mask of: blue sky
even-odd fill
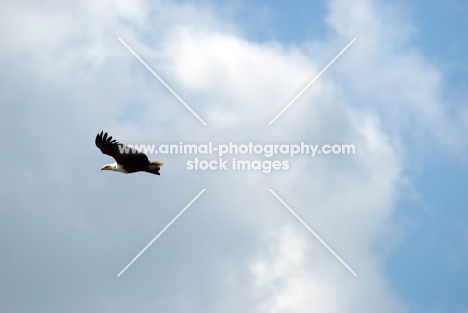
[[[157,1],[127,1],[63,2],[59,5],[24,0],[15,3],[0,1],[2,37],[0,103],[0,142],[5,150],[0,162],[0,226],[1,312],[155,312],[416,312],[467,312],[468,214],[465,207],[468,199],[467,127],[468,113],[468,4],[461,1],[354,1]],[[356,157],[291,158],[291,170],[266,174],[250,172],[197,172],[185,170],[186,156],[166,156],[160,178],[147,174],[126,175],[99,171],[101,166],[112,161],[94,148],[94,135],[103,128],[125,143],[230,142],[301,142],[322,143],[351,141],[359,147]],[[353,278],[267,191],[273,188],[359,275]],[[204,128],[116,39],[121,36],[209,124]],[[203,187],[208,190],[121,278],[115,276]],[[265,126],[354,36],[358,41],[272,126]]]

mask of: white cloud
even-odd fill
[[[354,36],[359,41],[271,127],[265,126],[324,66],[305,50],[276,43],[254,43],[243,38],[231,23],[218,20],[215,8],[160,2],[105,1],[56,7],[46,3],[24,9],[22,4],[2,4],[8,14],[1,27],[15,30],[4,36],[7,49],[2,51],[2,64],[7,64],[13,88],[28,74],[35,101],[24,101],[24,94],[11,90],[3,90],[5,101],[22,105],[20,112],[9,104],[1,108],[10,117],[9,128],[17,130],[30,126],[44,152],[40,162],[51,169],[49,152],[66,145],[62,159],[54,158],[55,177],[43,177],[41,170],[22,167],[24,158],[12,158],[2,181],[11,179],[8,203],[22,213],[35,216],[38,198],[53,221],[42,220],[37,231],[68,239],[85,257],[81,261],[88,265],[98,259],[99,265],[91,269],[99,279],[99,287],[92,288],[76,277],[78,298],[59,287],[65,302],[76,305],[78,312],[85,302],[98,311],[153,310],[247,312],[404,312],[405,306],[394,294],[384,273],[384,250],[394,243],[395,230],[392,221],[398,185],[402,179],[403,153],[390,126],[410,127],[416,115],[416,126],[440,140],[452,132],[438,100],[439,73],[409,46],[407,39],[413,30],[407,23],[394,22],[378,3],[331,1],[328,23],[337,36],[326,42],[310,44],[312,48],[336,54]],[[182,158],[166,158],[161,177],[131,175],[99,176],[98,169],[105,160],[93,146],[92,136],[103,127],[122,143],[135,140],[160,142],[241,141],[274,142],[353,143],[358,147],[356,156],[303,157],[292,159],[290,171],[269,174],[232,172],[214,173],[187,172]],[[202,187],[209,190],[118,282],[107,278],[154,236]],[[208,124],[205,128],[116,40],[120,36],[195,109]],[[271,187],[359,274],[355,278],[268,193]],[[45,307],[58,286],[20,276],[19,281],[27,288],[6,304],[16,308],[36,286],[45,287],[45,300],[34,300]],[[84,273],[75,251],[65,251],[70,267]],[[26,141],[32,130],[19,131],[9,144]],[[23,238],[16,228],[8,228],[11,237],[34,243],[35,236]],[[42,253],[36,252],[41,266],[50,270]],[[60,282],[60,272],[51,272],[54,281]],[[370,111],[370,103],[359,103],[365,98],[378,108]],[[62,253],[56,246],[43,248]],[[78,164],[87,170],[76,174]],[[47,187],[37,188],[45,178]],[[18,22],[25,18],[35,25]],[[14,270],[9,279],[18,279]],[[398,119],[407,115],[407,122]]]
[[[413,141],[420,141],[420,146],[426,148],[435,141],[437,146],[452,153],[458,153],[466,149],[464,135],[459,130],[463,128],[462,123],[451,120],[446,112],[447,105],[442,98],[442,73],[437,67],[427,61],[411,42],[414,37],[415,31],[404,6],[389,5],[378,1],[364,0],[351,3],[344,1],[331,1],[329,6],[331,10],[326,22],[337,32],[338,38],[357,37],[359,42],[351,49],[348,56],[351,60],[342,64],[338,70],[350,85],[350,89],[355,91],[363,105],[377,108],[380,114],[385,115],[385,129],[394,136],[409,136]]]

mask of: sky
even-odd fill
[[[462,1],[296,1],[112,1],[0,1],[0,73],[0,172],[0,312],[191,312],[468,312],[467,288],[468,274],[468,183],[468,122],[468,5]],[[218,156],[190,155],[148,155],[164,163],[160,177],[146,173],[124,174],[99,170],[103,165],[114,161],[94,147],[94,138],[102,129],[126,144],[230,143],[287,144],[355,144],[355,155],[245,157],[252,159],[289,161],[289,168],[265,173],[258,171],[188,171],[186,164],[195,157],[213,159]],[[206,127],[138,61],[119,40],[119,36],[206,122]],[[356,41],[272,125],[268,124],[354,37]],[[204,193],[118,278],[117,274],[204,188]],[[273,190],[358,276],[354,275],[268,191]]]

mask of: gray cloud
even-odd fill
[[[358,104],[361,96],[377,95],[400,77],[390,77],[372,87],[366,73],[357,71],[369,62],[358,53],[380,43],[365,25],[357,31],[363,37],[343,59],[288,110],[271,128],[265,125],[324,66],[299,47],[284,47],[279,43],[258,43],[246,41],[232,23],[217,20],[214,8],[180,5],[164,1],[151,4],[145,2],[112,1],[95,3],[50,5],[25,2],[2,4],[5,48],[1,53],[2,68],[1,143],[7,148],[1,161],[1,225],[0,229],[2,285],[1,306],[4,312],[126,312],[130,311],[199,312],[298,312],[318,310],[325,312],[404,312],[404,304],[394,296],[382,271],[385,247],[394,244],[395,226],[391,223],[402,175],[402,153],[378,112],[370,111]],[[111,161],[94,147],[94,135],[103,128],[121,142],[164,143],[217,141],[296,142],[326,143],[331,141],[355,143],[359,152],[354,156],[300,157],[291,160],[291,170],[266,174],[251,172],[190,172],[185,169],[186,156],[158,156],[165,164],[161,175],[100,173],[100,166]],[[120,35],[209,123],[205,128],[116,40]],[[297,222],[266,189],[272,188],[355,269],[359,276],[355,278]],[[116,274],[204,187],[207,192],[118,279]],[[346,44],[349,38],[340,19],[343,3],[333,2],[329,22],[338,35],[329,42],[314,44],[333,55],[331,47]],[[437,72],[423,63],[406,69],[412,83],[438,85]],[[422,90],[401,88],[401,98],[410,102],[418,113]],[[438,119],[438,102],[433,102],[434,109],[422,116],[422,125]],[[370,9],[359,20],[372,22],[376,13]],[[384,67],[384,60],[371,63],[375,72]],[[364,82],[365,86],[348,97],[346,92]],[[419,57],[402,53],[406,64]],[[386,51],[385,58],[400,58],[391,51]],[[389,36],[389,42],[399,46],[399,41]]]

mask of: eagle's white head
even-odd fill
[[[123,173],[128,174],[128,173],[121,165],[116,163],[111,163],[113,164],[108,164],[103,166],[101,169],[101,171],[103,170],[107,170],[120,172]]]

